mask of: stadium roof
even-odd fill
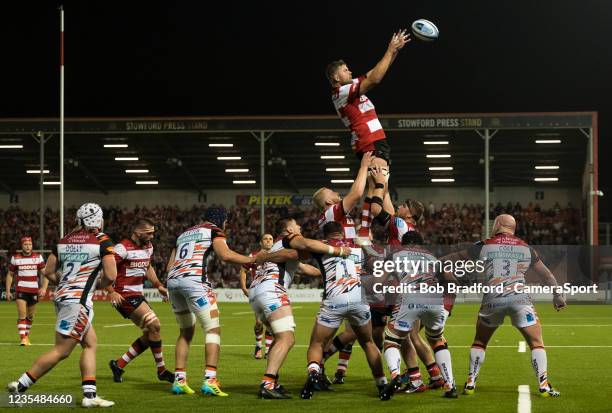
[[[214,189],[259,188],[260,144],[256,137],[271,135],[265,145],[267,188],[294,190],[329,185],[331,179],[351,180],[359,164],[351,151],[348,133],[337,117],[253,117],[101,119],[65,119],[65,189],[70,190],[98,189],[103,192],[143,188],[208,190]],[[573,113],[401,115],[380,116],[392,149],[392,182],[397,187],[442,186],[484,186],[484,129],[493,134],[490,149],[492,186],[522,186],[534,184],[534,177],[555,177],[560,180],[552,185],[580,188],[587,156],[588,130],[594,127],[596,139],[596,112]],[[39,130],[49,139],[45,145],[45,181],[59,181],[59,123],[57,119],[0,119],[0,186],[7,192],[38,189],[39,176],[25,171],[39,169],[40,146],[36,137]],[[432,178],[453,178],[454,182],[431,183]],[[157,181],[158,185],[145,187],[135,181]],[[558,169],[535,169],[536,166],[558,166]],[[234,184],[233,180],[257,182],[253,184]],[[431,167],[452,167],[452,170],[430,170]],[[348,168],[348,171],[328,171],[327,168]],[[536,140],[553,140],[559,143],[536,143]],[[4,148],[3,145],[23,145],[23,148]],[[321,159],[321,156],[336,156],[344,159]],[[145,170],[149,172],[126,173],[126,170]],[[249,170],[245,172],[226,172],[227,169]],[[425,140],[448,143],[424,144]],[[241,157],[237,159],[224,160],[217,157]],[[127,147],[104,147],[104,145],[127,145]],[[427,157],[427,155],[450,155],[450,157]],[[115,158],[139,158],[135,160],[115,160]],[[209,146],[223,144],[234,146]]]

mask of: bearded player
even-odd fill
[[[153,246],[151,242],[154,236],[155,230],[153,223],[146,219],[139,219],[136,223],[130,238],[123,240],[114,246],[114,251],[117,268],[117,277],[113,286],[108,286],[107,290],[111,303],[124,318],[129,319],[142,330],[142,335],[132,343],[127,352],[117,359],[109,361],[109,366],[113,373],[113,381],[121,382],[125,367],[134,359],[149,348],[153,354],[158,380],[173,383],[174,375],[166,369],[163,358],[159,319],[149,305],[143,294],[144,278],[148,279],[164,298],[167,299],[167,290],[158,279],[154,269],[151,265],[151,258],[153,254]]]
[[[39,254],[32,251],[33,246],[31,237],[25,236],[20,239],[21,251],[11,256],[9,266],[9,270],[6,277],[6,286],[7,301],[13,299],[10,290],[14,278],[16,282],[15,295],[15,299],[18,315],[17,325],[21,346],[30,346],[29,336],[39,297],[45,296],[48,284],[48,280],[43,274],[43,269],[45,265],[44,258]],[[42,277],[42,283],[39,289],[39,281]]]

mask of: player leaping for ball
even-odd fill
[[[557,283],[555,277],[542,261],[535,250],[515,235],[516,221],[511,215],[503,214],[495,218],[491,238],[473,245],[468,252],[469,258],[484,260],[485,266],[486,285],[502,286],[505,292],[484,294],[476,326],[476,332],[470,353],[469,373],[464,389],[464,394],[471,395],[475,392],[476,381],[485,358],[485,349],[497,327],[502,324],[506,315],[510,316],[512,324],[521,332],[531,350],[531,359],[538,383],[540,397],[557,397],[561,394],[553,388],[548,379],[547,366],[547,357],[542,336],[542,327],[529,295],[515,290],[516,285],[525,285],[525,273],[532,268],[547,285],[556,287]],[[553,297],[554,308],[558,311],[567,305],[562,295],[555,293]]]
[[[29,338],[37,304],[39,298],[45,295],[48,284],[48,280],[43,274],[43,270],[45,263],[41,254],[33,252],[32,247],[32,239],[28,236],[23,236],[20,241],[22,251],[11,256],[9,266],[9,270],[6,277],[6,289],[7,301],[11,300],[12,296],[10,290],[14,278],[15,280],[15,299],[18,315],[17,325],[21,346],[29,346],[30,342]],[[39,279],[42,278],[42,284],[39,290]]]
[[[223,229],[227,220],[227,211],[222,207],[208,207],[201,223],[185,230],[178,236],[167,266],[168,273],[167,284],[171,305],[180,329],[175,348],[175,374],[172,392],[176,394],[194,394],[193,390],[188,386],[186,369],[189,349],[195,330],[196,319],[200,324],[205,334],[205,369],[201,392],[215,396],[229,396],[222,391],[217,376],[217,367],[221,345],[219,312],[214,291],[208,277],[207,265],[208,259],[213,252],[223,261],[242,265],[254,262],[254,258],[244,256],[233,251],[228,247]]]
[[[139,219],[135,224],[130,238],[123,240],[114,247],[117,270],[117,277],[113,286],[107,287],[111,303],[124,318],[129,319],[142,330],[142,335],[132,343],[127,352],[117,359],[109,361],[109,366],[113,373],[113,381],[122,383],[122,377],[125,368],[131,361],[150,347],[156,366],[158,380],[172,383],[175,375],[166,369],[163,358],[159,319],[149,305],[143,294],[143,285],[145,276],[166,300],[168,291],[158,279],[154,269],[151,265],[151,258],[153,254],[153,246],[151,242],[154,236],[155,229],[153,223],[146,219]]]
[[[329,63],[326,69],[326,75],[332,86],[331,98],[335,108],[342,121],[351,131],[351,145],[357,157],[361,159],[366,152],[373,152],[375,158],[372,162],[372,166],[384,168],[388,179],[390,162],[390,148],[387,142],[385,133],[376,113],[374,105],[365,94],[381,82],[399,52],[410,40],[410,35],[404,30],[400,30],[392,36],[385,53],[379,62],[366,75],[354,78],[346,63],[342,60],[337,60]],[[368,238],[369,222],[372,219],[368,217],[369,205],[367,197],[363,207],[364,221],[359,237]]]

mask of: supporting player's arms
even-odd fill
[[[535,270],[537,274],[544,283],[549,286],[557,287],[558,285],[556,279],[552,273],[539,258],[533,265],[533,269]],[[555,292],[553,295],[553,303],[555,310],[559,311],[567,305],[563,295]]]
[[[358,203],[363,195],[367,180],[368,168],[373,158],[372,152],[368,152],[363,155],[358,173],[349,191],[342,201],[342,205],[345,213],[349,213]]]
[[[398,51],[403,48],[406,43],[410,41],[410,35],[404,30],[402,30],[397,33],[394,33],[389,43],[386,51],[380,61],[376,64],[374,68],[367,72],[366,78],[361,82],[359,90],[360,94],[364,94],[382,81],[390,66],[394,61]]]
[[[256,259],[256,264],[262,264],[266,262],[282,263],[293,260],[298,260],[304,257],[300,257],[298,253],[295,249],[286,248],[279,250],[272,253],[261,252],[257,254]]]
[[[102,263],[103,273],[100,282],[100,288],[104,289],[110,285],[115,281],[117,274],[116,262],[113,254],[107,254],[102,259]]]
[[[376,201],[371,203],[371,213],[374,218],[382,214],[381,220],[386,220],[388,214],[389,215],[394,215],[394,209],[392,203],[386,190],[386,178],[382,171],[372,170],[372,176],[377,187],[374,188],[371,199]],[[386,212],[387,216],[383,213]]]
[[[58,284],[59,278],[56,272],[58,263],[55,254],[51,253],[48,258],[43,272],[44,277],[55,284]]]
[[[11,301],[12,299],[11,289],[13,277],[13,272],[9,270],[6,276],[5,285],[6,297],[7,301]]]
[[[289,246],[294,249],[299,250],[304,250],[313,253],[325,255],[326,254],[336,256],[348,257],[351,253],[351,249],[347,247],[333,247],[324,243],[320,241],[306,238],[300,235],[298,235],[289,239]]]
[[[300,273],[304,275],[314,277],[321,276],[321,273],[319,269],[311,265],[303,263],[299,263],[297,270]]]
[[[235,252],[230,249],[227,245],[226,241],[224,237],[217,237],[213,239],[212,244],[213,250],[222,261],[227,262],[238,264],[248,264],[254,262],[254,258],[242,255]]]

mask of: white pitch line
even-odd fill
[[[531,397],[529,387],[528,385],[518,385],[518,400],[517,413],[531,413]]]
[[[253,314],[253,313],[252,309],[251,311],[237,312],[232,313],[232,315],[238,315]],[[304,308],[301,306],[292,306],[291,308],[294,310]]]
[[[132,323],[128,323],[130,324],[124,324],[108,325],[104,325],[103,328],[113,328],[120,327],[131,326],[135,325]]]

